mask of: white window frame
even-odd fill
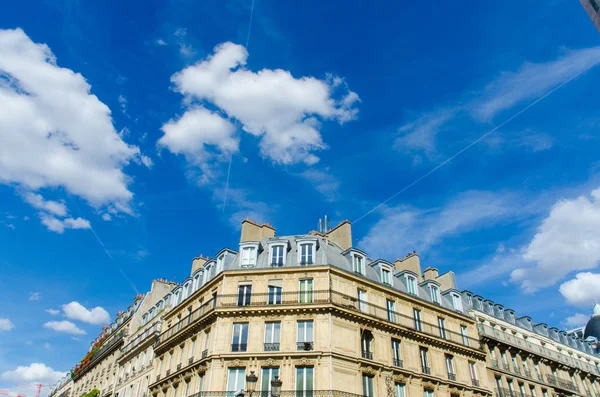
[[[432,297],[432,302],[436,304],[441,305],[441,299],[440,288],[437,286],[432,284],[428,287],[430,287],[431,299]]]
[[[383,284],[390,285],[391,287],[392,283],[392,273],[390,268],[388,267],[382,266],[380,269],[381,276],[381,280]],[[384,278],[384,274],[388,276]],[[387,281],[386,279],[387,277]]]
[[[438,324],[439,332],[439,336],[444,339],[447,339],[447,335],[445,325],[445,319],[441,317],[438,317]]]
[[[417,281],[416,277],[413,276],[408,274],[405,274],[405,278],[407,291],[408,294],[419,297],[418,296],[418,288]],[[411,291],[410,285],[411,286],[412,286],[414,290],[415,291]]]
[[[445,357],[445,362],[448,375],[456,375],[454,367],[453,356],[448,354],[446,354]]]
[[[413,310],[413,319],[415,330],[420,331],[422,331],[423,327],[422,328],[421,311],[415,308]]]
[[[396,383],[395,386],[395,396],[398,397],[406,397],[406,388],[405,384]]]
[[[477,381],[479,379],[478,376],[477,369],[475,363],[476,362],[469,361],[468,363],[469,367],[469,371],[471,378],[473,381]]]
[[[203,285],[207,283],[210,279],[210,274],[213,266],[216,266],[216,264],[212,262],[207,262],[204,267],[203,279]]]
[[[222,254],[218,256],[216,263],[216,272],[217,274],[223,271],[226,258],[227,258],[227,252],[223,252]]]
[[[257,243],[245,243],[240,245],[240,253],[239,266],[242,268],[252,268],[256,267],[257,263],[259,244]],[[247,252],[250,252],[250,254],[246,255]]]
[[[297,343],[314,342],[314,320],[297,320]],[[300,340],[300,336],[301,334],[304,340]],[[312,327],[308,327],[309,322]],[[312,331],[308,332],[309,328]]]
[[[386,299],[386,308],[388,321],[396,322],[395,303],[395,301],[388,299]]]
[[[315,372],[313,366],[305,366],[303,367],[296,367],[295,374],[294,385],[294,389],[298,382],[298,374],[301,370],[303,372],[302,376],[303,380],[302,390],[296,390],[295,395],[298,397],[305,397],[314,395],[315,385]],[[310,389],[307,388],[307,380],[308,378],[307,374],[309,368],[312,372],[311,376],[312,382],[312,388]]]
[[[264,341],[265,345],[267,343],[275,344],[273,343],[280,343],[281,339],[281,322],[279,321],[267,321],[269,322],[265,322],[265,326]],[[270,327],[271,337],[269,341],[267,337],[268,333]]]
[[[367,397],[373,397],[375,396],[374,377],[363,373],[362,376],[363,392],[362,396]]]
[[[453,308],[458,311],[463,311],[462,299],[458,293],[452,293],[451,296],[452,296],[452,300]]]
[[[364,313],[368,312],[368,296],[367,291],[359,288],[357,290],[358,306],[359,310]]]
[[[353,252],[352,256],[353,268],[354,272],[363,275],[365,275],[365,260],[364,256],[361,255]]]
[[[241,345],[246,344],[246,350],[247,348],[248,343],[249,335],[248,337],[249,327],[249,323],[247,322],[239,322],[237,323],[233,323],[232,332],[232,340],[231,345]],[[239,336],[237,341],[236,342],[235,333],[236,327],[239,327]],[[244,343],[243,344],[244,327],[246,331],[246,342]]]
[[[467,327],[463,325],[460,325],[460,329],[462,338],[462,341],[465,346],[469,346]]]
[[[229,384],[233,382],[230,382],[232,373],[235,373],[235,382],[234,382],[237,386],[242,385],[241,390],[246,386],[245,385],[246,368],[228,368],[227,387],[228,388],[229,388]],[[240,391],[240,390],[226,390],[229,392],[234,392],[236,393]]]
[[[316,240],[308,239],[298,239],[297,241],[296,239],[297,251],[297,263],[300,265],[308,265],[315,264],[316,262],[317,241]],[[303,263],[302,260],[302,245],[305,245],[303,244],[308,244],[312,246],[312,261]]]
[[[286,243],[273,243],[269,245],[269,266],[277,267],[284,266],[285,266],[286,263],[287,245]],[[282,262],[281,264],[277,263],[278,264],[274,264],[274,259],[273,252],[275,248],[281,248]]]
[[[392,356],[393,360],[396,360],[400,362],[402,361],[402,344],[400,340],[398,339],[392,338],[391,341],[392,352]]]

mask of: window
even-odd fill
[[[313,320],[305,320],[303,321],[297,321],[297,344],[298,350],[312,350],[313,338]]]
[[[391,343],[392,347],[393,365],[397,367],[402,367],[402,362],[401,347],[401,343],[400,341],[396,339],[392,339]]]
[[[279,367],[266,367],[262,369],[261,384],[261,395],[265,397],[270,396],[271,388],[271,382],[274,378],[279,376]]]
[[[431,390],[424,390],[424,397],[434,397],[434,392]]]
[[[541,374],[539,367],[539,364],[536,362],[534,362],[534,369],[538,378],[539,379],[541,380],[542,379]]]
[[[386,284],[387,285],[391,285],[391,273],[389,269],[381,267],[381,275],[382,283]]]
[[[472,296],[468,294],[467,293],[466,298],[467,302],[470,308],[471,307],[473,306]]]
[[[250,305],[251,301],[251,293],[252,285],[250,284],[240,284],[238,287],[238,300],[237,305],[240,306],[245,306]]]
[[[519,383],[519,389],[520,395],[521,397],[525,397],[526,396],[525,387],[523,383]]]
[[[461,296],[455,293],[452,295],[453,308],[458,311],[463,311],[461,298],[459,297]]]
[[[543,397],[548,397],[548,394],[546,389],[542,389],[542,393]]]
[[[266,322],[265,325],[264,350],[265,351],[279,351],[280,341],[280,334],[281,322]]]
[[[432,302],[439,305],[441,303],[440,296],[440,292],[438,287],[434,285],[430,285],[430,290],[431,294]]]
[[[200,287],[200,274],[198,274],[194,276],[193,290],[195,291],[196,290]]]
[[[515,396],[513,384],[512,380],[507,380],[508,388],[510,396]]]
[[[513,370],[517,372],[519,371],[519,367],[517,361],[516,355],[515,354],[511,354],[511,360],[513,368]]]
[[[532,397],[536,397],[535,387],[534,386],[530,386],[530,396]]]
[[[374,395],[373,376],[368,376],[370,375],[363,374],[362,378],[363,388],[363,396],[366,397],[374,397]]]
[[[405,386],[406,385],[397,383],[395,385],[395,397],[406,397],[406,393]]]
[[[364,275],[365,274],[364,263],[364,259],[362,256],[354,254],[353,257],[354,271],[359,274]]]
[[[232,348],[232,352],[244,352],[247,350],[248,330],[248,323],[234,323],[233,327]]]
[[[189,297],[191,295],[192,291],[192,282],[190,281],[184,286],[185,292],[185,298]]]
[[[439,317],[438,318],[438,322],[439,334],[441,338],[446,339],[445,321],[443,318]]]
[[[449,380],[456,380],[456,376],[454,371],[453,360],[453,356],[449,355],[445,355],[445,360],[448,377]]]
[[[469,346],[468,334],[467,327],[461,324],[460,329],[462,339],[462,343],[466,346]]]
[[[313,396],[313,367],[296,367],[296,397],[309,397]]]
[[[358,302],[359,310],[363,312],[368,312],[367,299],[367,292],[363,290],[359,289],[357,290],[358,296]]]
[[[285,246],[283,245],[273,245],[270,252],[271,254],[271,258],[270,263],[272,266],[279,267],[284,265],[285,263]]]
[[[414,295],[417,296],[417,291],[416,280],[414,277],[407,275],[405,277],[407,287],[407,291],[410,295]]]
[[[300,264],[310,264],[314,263],[313,260],[313,256],[314,244],[312,243],[303,243],[301,244],[300,245]]]
[[[268,280],[268,305],[281,304],[282,302],[282,280]]]
[[[388,321],[395,322],[396,322],[395,306],[395,302],[391,300],[387,299],[386,301],[387,313],[387,317]]]
[[[430,374],[431,373],[428,360],[428,351],[425,347],[420,347],[419,349],[421,365],[422,367],[422,372],[426,374]]]
[[[299,281],[300,285],[299,298],[299,302],[302,303],[312,303],[313,301],[313,280],[311,279],[305,279]]]
[[[416,309],[413,309],[414,322],[414,326],[417,331],[422,331],[421,314],[420,310]]]
[[[227,393],[227,397],[232,397],[238,392],[244,389],[245,379],[245,368],[229,368],[228,372]]]
[[[242,248],[242,261],[241,266],[244,267],[254,267],[256,264],[257,247],[255,246],[247,246]]]
[[[205,283],[210,280],[211,276],[210,278],[211,271],[213,267],[213,263],[210,263],[205,265],[204,276],[204,283]]]
[[[479,386],[478,376],[477,375],[476,366],[474,362],[469,361],[468,366],[469,364],[469,370],[473,385],[475,386]]]
[[[362,356],[363,358],[372,360],[373,359],[372,350],[372,346],[373,336],[371,332],[367,330],[361,330],[361,338]]]

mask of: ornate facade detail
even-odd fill
[[[261,366],[266,367],[277,367],[281,365],[281,363],[279,360],[275,360],[272,358],[268,358],[268,359],[261,362]]]
[[[422,383],[422,386],[424,390],[434,391],[436,386],[433,382],[429,381],[426,381]]]
[[[394,383],[405,384],[407,383],[407,379],[405,376],[401,374],[396,374],[398,375],[394,375],[393,378]]]
[[[368,375],[375,376],[377,373],[377,371],[370,366],[365,367],[362,368],[362,372]]]
[[[296,360],[295,365],[298,366],[314,366],[315,364],[315,360],[310,360],[305,357],[300,358],[302,359]]]
[[[246,366],[245,363],[238,359],[232,360],[234,361],[229,362],[227,366],[230,367],[244,367]]]
[[[451,396],[460,396],[461,394],[461,390],[456,387],[452,387],[448,389],[448,391]]]

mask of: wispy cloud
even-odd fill
[[[312,187],[322,194],[325,199],[330,202],[336,201],[339,197],[340,180],[331,173],[329,168],[320,169],[314,168],[309,168],[298,175],[306,180]]]
[[[29,295],[29,301],[37,301],[41,300],[41,293],[39,292],[31,292]]]
[[[56,321],[46,322],[44,325],[45,328],[51,329],[57,332],[72,334],[77,335],[85,335],[86,333],[85,331],[79,328],[73,323],[69,321],[65,320],[63,321]]]

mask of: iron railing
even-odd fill
[[[201,359],[205,359],[208,355],[208,349],[204,349],[206,350],[202,351],[201,355]]]
[[[551,374],[547,374],[547,382],[556,387],[560,387],[560,388],[576,392],[579,392],[578,387],[571,381],[558,377],[555,376]]]
[[[194,358],[193,356],[189,358],[188,361],[188,365],[193,363]]]
[[[452,381],[456,381],[456,374],[452,373],[448,373],[448,379]]]
[[[133,339],[128,344],[121,348],[121,354],[122,356],[126,354],[145,341],[149,338],[154,336],[160,334],[161,328],[160,323],[156,322],[151,326],[144,331]]]
[[[472,385],[478,387],[480,386],[480,381],[476,379],[472,379]]]
[[[393,366],[401,368],[403,367],[403,361],[400,359],[393,359]]]
[[[431,373],[431,368],[426,366],[422,366],[422,371],[425,375],[426,374],[430,375]]]
[[[335,390],[295,390],[297,391],[290,390],[288,391],[281,391],[279,396],[284,397],[363,397],[365,395]],[[234,397],[240,393],[240,391],[205,391],[203,392],[199,392],[188,397]],[[254,391],[251,396],[260,397],[275,397],[268,391]],[[250,396],[249,392],[244,392],[244,396]]]
[[[231,347],[231,351],[234,352],[243,352],[247,351],[247,343],[242,343],[244,344],[232,344]]]
[[[362,358],[372,360],[373,358],[373,353],[369,351],[363,350],[362,353]]]
[[[266,352],[270,352],[279,351],[280,349],[280,343],[264,343],[264,351]]]
[[[314,348],[314,342],[310,341],[306,341],[302,342],[297,342],[297,350],[300,351],[302,350],[307,351],[312,351]]]

